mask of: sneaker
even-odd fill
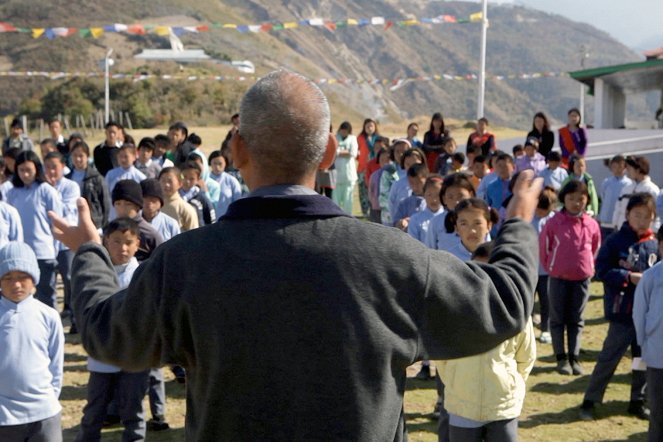
[[[539,338],[539,341],[544,344],[551,344],[552,342],[551,334],[548,332],[542,332]]]
[[[580,420],[587,421],[592,421],[594,420],[594,416],[593,412],[594,410],[593,404],[589,405],[584,404],[580,407],[578,416]]]
[[[571,365],[568,360],[564,359],[565,360],[561,360],[557,361],[557,367],[556,369],[559,374],[566,375],[571,375],[572,373],[572,369]]]
[[[428,365],[422,365],[420,370],[415,377],[416,379],[423,380],[428,380],[432,377],[431,375],[430,366]]]
[[[152,431],[156,432],[170,429],[169,424],[165,420],[164,416],[156,416],[150,420],[146,424],[148,431]]]
[[[577,360],[573,359],[572,361],[571,359],[571,366],[573,375],[582,375],[584,372],[583,368]]]
[[[121,422],[121,420],[120,416],[116,415],[107,414],[104,419],[103,423],[103,427],[109,427],[117,425]]]
[[[650,410],[645,406],[643,401],[630,401],[628,409],[628,413],[642,420],[649,420],[650,414]]]

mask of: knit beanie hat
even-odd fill
[[[26,273],[31,276],[35,284],[39,283],[40,276],[40,272],[36,256],[31,247],[22,242],[13,241],[8,243],[0,249],[0,278],[10,272],[15,271]]]
[[[148,197],[154,197],[159,199],[163,207],[164,203],[164,196],[162,188],[160,183],[156,178],[144,179],[140,184],[142,190],[142,194],[143,198]]]
[[[128,179],[118,181],[112,191],[111,197],[113,203],[119,200],[123,200],[131,202],[135,204],[142,209],[143,205],[143,197],[140,184],[133,180]]]

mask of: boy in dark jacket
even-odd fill
[[[654,234],[650,228],[652,221],[656,218],[655,199],[648,193],[638,193],[631,196],[627,205],[626,220],[620,230],[609,236],[601,248],[596,261],[597,276],[604,282],[604,306],[605,316],[609,323],[609,329],[585,394],[583,403],[580,410],[580,419],[592,421],[594,404],[602,401],[605,390],[620,360],[630,345],[634,361],[633,366],[631,388],[631,399],[627,412],[642,419],[647,419],[650,411],[644,406],[646,377],[645,371],[638,367],[641,351],[636,340],[636,333],[632,318],[633,305],[635,289],[644,271],[653,265],[658,259],[658,245]]]

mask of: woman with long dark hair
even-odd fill
[[[533,141],[536,141],[537,145],[536,146],[539,153],[546,159],[548,154],[552,149],[554,144],[554,134],[550,129],[548,120],[546,116],[543,112],[537,112],[533,118],[532,130],[527,135],[525,145],[530,141],[534,145]]]
[[[443,146],[445,143],[446,139],[449,135],[449,131],[446,129],[444,120],[441,113],[437,112],[432,115],[429,130],[425,133],[422,148],[427,156],[427,164],[434,165],[437,159],[443,151]]]

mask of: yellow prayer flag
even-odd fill
[[[36,39],[40,37],[45,31],[45,28],[33,28],[32,31],[32,37]]]
[[[90,28],[90,32],[91,34],[94,38],[98,38],[102,36],[104,33],[104,32],[103,28],[96,27],[98,28]]]
[[[470,21],[473,22],[481,21],[483,18],[483,16],[482,12],[476,12],[478,13],[471,14],[469,17]]]
[[[355,19],[350,18],[348,19],[347,20],[347,25],[358,25],[358,21]]]
[[[155,29],[155,33],[160,36],[166,36],[170,35],[170,28],[166,26],[157,26]]]
[[[283,25],[284,29],[291,29],[299,27],[297,22],[284,22]]]
[[[225,24],[221,27],[225,28],[236,29],[237,27],[237,25],[235,24]]]
[[[410,26],[417,25],[418,23],[417,19],[409,19],[401,22],[401,25],[406,26]]]

